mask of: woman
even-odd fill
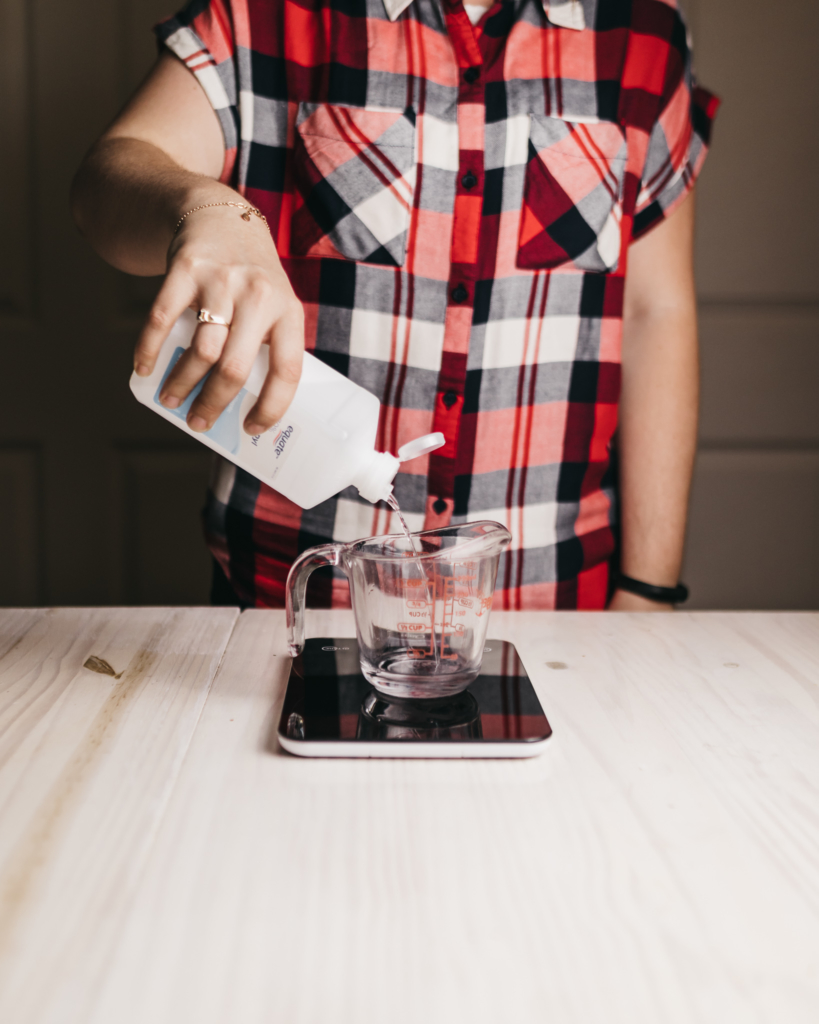
[[[664,609],[676,599],[696,435],[698,368],[692,256],[694,180],[701,169],[716,101],[693,83],[684,25],[673,1],[517,0],[465,6],[458,0],[317,0],[308,9],[288,0],[197,0],[156,30],[164,48],[154,71],[84,160],[71,199],[78,224],[102,257],[130,274],[167,275],[135,350],[136,373],[149,374],[170,327],[186,306],[212,313],[166,383],[161,400],[173,409],[210,373],[187,418],[192,429],[206,431],[243,384],[261,344],[270,344],[270,375],[244,427],[252,435],[271,427],[284,412],[298,383],[303,346],[377,395],[383,404],[378,448],[395,451],[408,438],[441,429],[446,446],[398,474],[394,491],[412,529],[485,518],[503,521],[515,538],[499,572],[496,608]],[[300,552],[313,544],[387,531],[390,512],[364,503],[352,489],[306,512],[226,462],[216,471],[204,521],[217,565],[216,598],[265,607],[282,605],[287,569]],[[325,578],[317,603],[347,604],[346,580]],[[610,451],[617,430],[618,480]],[[612,570],[618,530],[620,568]]]

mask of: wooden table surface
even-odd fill
[[[415,761],[301,760],[276,748],[275,728],[288,667],[282,612],[141,608],[0,611],[0,1020],[5,1024],[390,1024],[400,1022],[675,1024],[679,1022],[814,1024],[819,1020],[819,614],[697,613],[685,614],[493,613],[490,634],[516,642],[555,732],[544,755],[529,761]],[[350,612],[308,612],[311,635],[352,636]]]

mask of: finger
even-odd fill
[[[166,408],[175,409],[187,399],[190,393],[214,367],[221,357],[229,335],[230,327],[200,322],[193,336],[190,346],[179,359],[163,385],[160,400]],[[216,312],[230,323],[233,315],[233,301],[227,291],[210,288],[200,299],[204,307]]]
[[[231,329],[220,358],[191,407],[188,417],[188,425],[195,430],[208,430],[245,384],[270,325],[270,310],[263,305],[246,300],[236,308]]]
[[[147,376],[152,373],[160,350],[172,327],[181,314],[189,307],[196,297],[196,285],[187,273],[172,268],[162,285],[150,311],[135,348],[134,359],[135,372],[140,376]]]
[[[247,415],[244,430],[251,435],[263,433],[281,419],[293,399],[300,380],[304,350],[304,319],[301,304],[296,304],[277,320],[270,333],[270,368],[257,402]]]

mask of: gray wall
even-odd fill
[[[76,234],[67,212],[68,184],[82,154],[152,62],[155,51],[148,26],[173,8],[173,0],[0,0],[0,35],[5,45],[0,70],[0,137],[5,142],[0,177],[0,604],[195,603],[206,600],[209,565],[197,523],[209,458],[205,450],[136,404],[127,389],[132,344],[157,282],[125,278],[102,264]],[[813,244],[818,222],[815,178],[819,92],[819,8],[810,0],[688,0],[700,79],[724,98],[700,191],[697,256],[703,347],[703,417],[685,571],[696,607],[819,608],[816,526],[819,507],[819,418],[814,392],[818,369],[819,288]]]

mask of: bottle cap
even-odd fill
[[[373,503],[390,498],[393,490],[392,482],[400,466],[400,460],[391,454],[373,451],[370,459],[351,482],[358,490],[362,497]]]
[[[400,463],[406,462],[436,450],[446,444],[443,432],[434,432],[417,438],[405,444],[398,450],[397,457]]]
[[[445,444],[445,438],[442,432],[435,432],[417,438],[400,447],[397,457],[388,453],[373,452],[371,457],[352,482],[364,499],[375,503],[389,498],[393,490],[392,482],[399,468],[400,464],[433,451]]]

